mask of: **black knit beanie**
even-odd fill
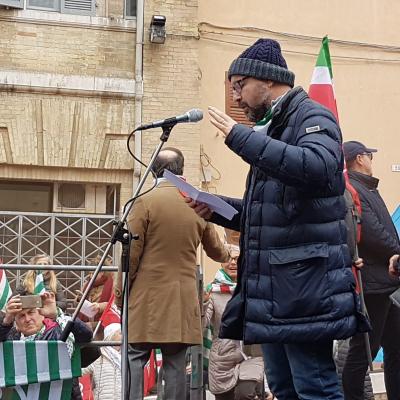
[[[294,73],[288,70],[286,62],[282,55],[280,46],[277,41],[270,39],[258,39],[252,46],[247,49],[236,59],[232,63],[228,72],[228,77],[230,81],[232,75],[237,75],[250,76],[262,80],[270,80],[286,84],[293,87],[295,77]]]

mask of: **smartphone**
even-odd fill
[[[27,295],[25,296],[20,296],[20,298],[22,305],[22,309],[33,308],[42,308],[42,300],[40,295]]]
[[[398,289],[390,295],[390,298],[395,305],[400,308],[400,289]]]

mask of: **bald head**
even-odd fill
[[[171,147],[166,147],[159,153],[155,161],[153,166],[153,170],[157,177],[162,177],[165,169],[177,175],[183,175],[184,161],[184,157],[181,151],[175,148]]]

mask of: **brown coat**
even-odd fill
[[[130,268],[129,275],[130,291],[128,309],[128,343],[176,343],[201,344],[202,338],[201,317],[196,284],[196,258],[198,245],[202,243],[207,255],[216,261],[223,262],[228,260],[229,254],[220,240],[212,224],[201,219],[184,201],[183,197],[176,188],[167,182],[162,182],[153,191],[137,200],[128,219],[129,230],[133,233],[139,235],[139,239],[132,242],[130,257]]]

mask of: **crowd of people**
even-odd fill
[[[0,314],[0,342],[9,341],[48,341],[59,340],[71,317],[67,312],[68,305],[63,289],[54,272],[45,268],[51,264],[48,254],[39,254],[29,259],[29,264],[37,266],[38,270],[29,270],[22,281],[8,301],[4,310]],[[82,314],[72,324],[71,332],[66,341],[69,354],[71,358],[76,346],[80,344],[82,375],[90,375],[91,387],[94,400],[111,399],[120,399],[121,385],[121,358],[119,346],[84,347],[93,339],[96,326],[100,323],[100,318],[107,304],[112,301],[113,291],[113,273],[100,272],[88,296],[93,313],[90,318]],[[121,341],[121,323],[111,323],[100,330],[97,339],[107,341]],[[75,376],[72,385],[71,400],[82,400],[82,386]],[[44,291],[38,295],[35,288],[38,274],[43,274]],[[24,304],[23,299],[31,300],[33,295],[40,296],[40,304]],[[90,265],[97,265],[100,257],[88,260]],[[106,265],[111,265],[113,260],[107,259]],[[80,291],[75,300],[75,306],[79,299]],[[90,274],[87,279],[91,278]]]
[[[373,176],[372,161],[376,150],[356,141],[342,142],[342,135],[336,119],[329,110],[313,101],[301,87],[294,87],[295,75],[288,68],[277,41],[262,38],[233,60],[228,73],[234,99],[254,126],[241,125],[215,107],[208,108],[211,122],[225,136],[225,144],[250,166],[243,199],[219,196],[238,212],[230,221],[206,205],[189,198],[163,177],[165,169],[184,179],[184,156],[179,149],[168,147],[159,152],[154,164],[155,188],[136,200],[127,221],[130,231],[137,235],[130,248],[128,321],[129,400],[143,400],[144,369],[154,349],[162,350],[163,400],[183,400],[187,398],[187,353],[190,346],[204,346],[206,381],[216,400],[274,399],[285,400],[360,400],[373,398],[368,375],[368,346],[374,358],[382,345],[384,353],[384,372],[388,400],[400,400],[400,310],[389,297],[400,287],[398,262],[400,253],[399,237],[378,188],[378,179]],[[65,298],[53,272],[44,273],[46,291],[42,296],[43,307],[24,309],[20,297],[33,291],[37,271],[30,271],[17,292],[8,302],[0,324],[0,340],[49,340],[58,338],[67,319]],[[93,316],[80,315],[73,325],[70,344],[90,341],[113,292],[117,307],[122,303],[121,279],[101,272],[89,294]],[[91,375],[96,399],[119,398],[121,382],[121,357],[119,348],[102,347],[96,356],[83,357],[83,373]],[[208,257],[222,264],[213,280],[199,297],[196,259],[201,244]],[[239,246],[221,241],[214,224],[240,232]],[[106,340],[121,340],[121,327],[113,324],[100,336]],[[38,255],[31,260],[32,264],[45,267],[49,262],[47,255]],[[79,388],[74,380],[72,399],[80,399]],[[356,280],[360,270],[363,282]],[[333,354],[334,341],[338,350]]]

